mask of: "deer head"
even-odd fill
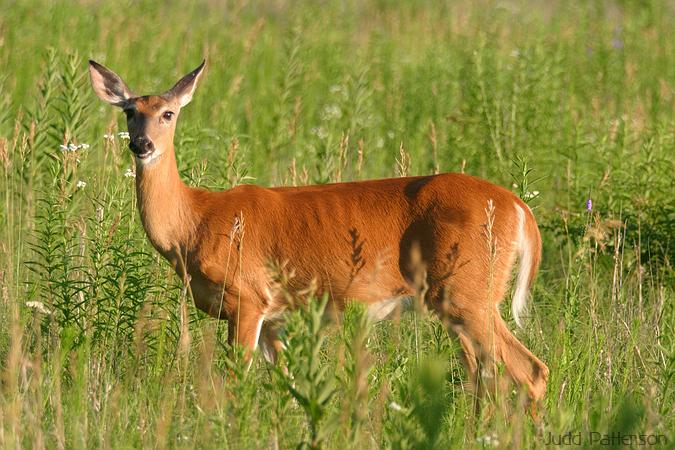
[[[171,89],[160,95],[154,95],[136,96],[116,73],[90,59],[89,66],[91,80],[94,91],[101,99],[115,106],[122,108],[126,115],[128,131],[130,138],[129,148],[134,154],[136,162],[139,166],[147,166],[159,159],[165,154],[173,151],[173,141],[177,118],[181,109],[190,102],[199,80],[203,72],[205,61],[197,68],[180,79]]]

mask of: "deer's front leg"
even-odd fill
[[[249,368],[253,353],[257,346],[264,318],[262,312],[251,306],[247,306],[242,297],[238,307],[234,309],[231,314],[228,314],[228,343],[232,346],[237,344],[243,347],[245,360],[249,362]]]
[[[284,346],[278,335],[278,332],[274,325],[269,322],[263,323],[263,326],[259,340],[259,344],[261,352],[267,361],[272,364],[276,364],[279,352],[283,350]]]

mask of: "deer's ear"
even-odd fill
[[[93,89],[99,98],[115,106],[122,106],[129,98],[133,97],[133,94],[120,77],[116,73],[90,59],[89,64],[90,77]]]
[[[187,105],[192,99],[195,90],[203,72],[206,60],[203,60],[201,65],[178,81],[168,92],[169,95],[178,100],[181,108]]]

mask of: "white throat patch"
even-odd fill
[[[148,158],[140,158],[136,155],[134,155],[135,163],[136,161],[137,166],[147,166],[153,163],[158,160],[158,158],[164,153],[156,150],[147,157]]]

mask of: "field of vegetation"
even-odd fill
[[[605,434],[643,435],[659,448],[675,445],[675,310],[673,304],[675,238],[675,51],[673,2],[397,1],[390,0],[340,1],[68,1],[0,1],[0,391],[0,448],[7,448],[449,448],[550,448],[549,436],[581,433],[582,447],[621,448],[623,442],[598,440]],[[224,190],[238,184],[297,185],[454,171],[478,175],[513,190],[532,207],[542,230],[544,259],[530,299],[528,318],[515,335],[550,367],[549,389],[537,423],[519,407],[521,392],[507,389],[485,401],[478,415],[454,343],[437,320],[423,311],[389,322],[369,324],[361,307],[353,306],[335,323],[322,323],[318,305],[289,315],[281,367],[268,364],[258,355],[248,372],[239,351],[227,349],[227,325],[198,312],[177,276],[147,241],[136,210],[133,161],[127,146],[123,114],[97,99],[89,86],[87,59],[92,58],[115,70],[139,93],[161,93],[205,58],[209,66],[191,104],[182,112],[175,141],[179,170],[188,184]],[[502,311],[514,330],[507,300]]]

